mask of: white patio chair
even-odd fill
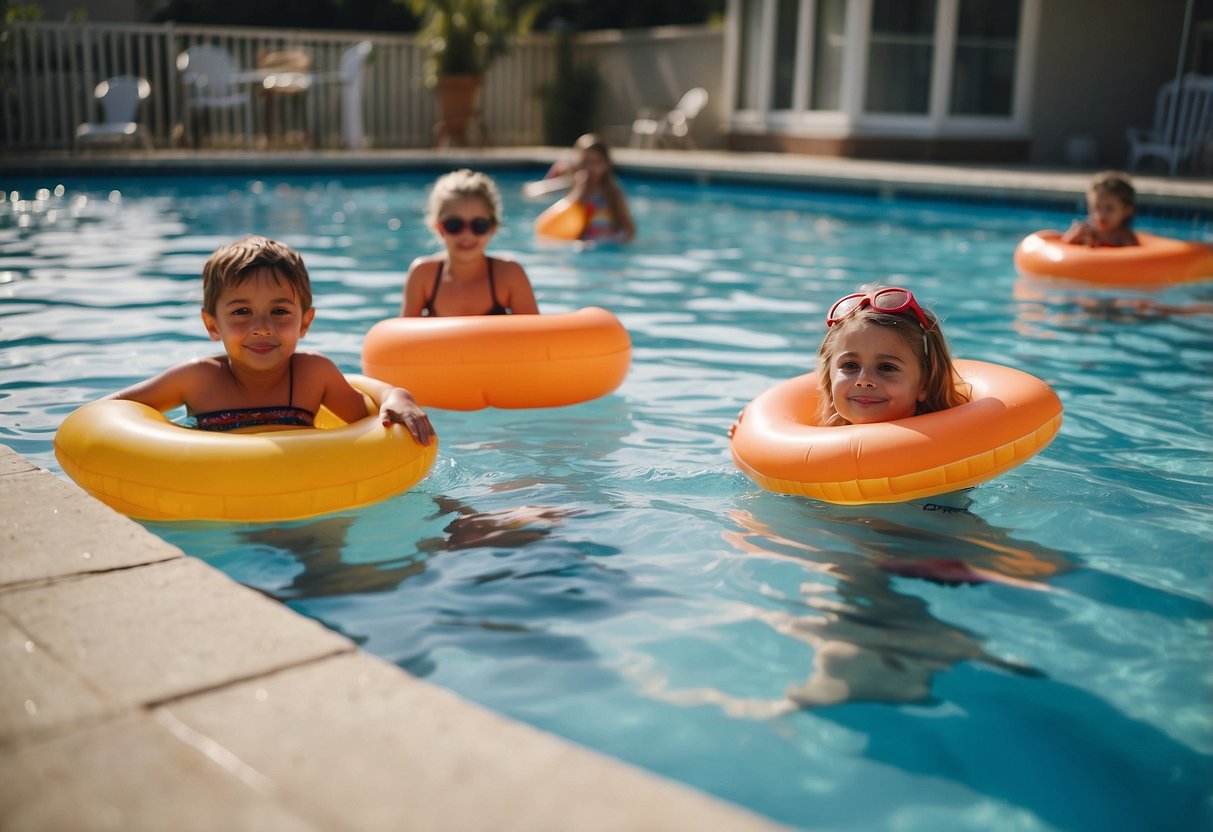
[[[177,58],[177,66],[187,91],[187,123],[191,131],[196,131],[196,121],[199,116],[217,111],[231,114],[241,119],[246,145],[251,147],[253,143],[253,110],[252,97],[248,85],[251,79],[241,72],[233,57],[220,47],[204,44],[185,49]]]
[[[690,147],[695,146],[689,131],[692,122],[708,103],[708,93],[703,87],[696,87],[685,93],[673,109],[661,114],[656,114],[651,111],[642,111],[633,122],[629,144],[633,147],[656,147],[664,145]]]
[[[341,143],[344,147],[355,150],[365,148],[368,142],[364,132],[362,102],[364,83],[364,67],[373,49],[371,41],[361,41],[349,47],[342,53],[336,72],[316,74],[315,79],[318,83],[339,85],[340,93]]]
[[[148,81],[138,76],[122,75],[102,81],[94,88],[94,99],[100,103],[103,121],[81,123],[76,130],[75,138],[76,146],[98,144],[123,144],[132,140],[140,141],[146,149],[151,149],[151,140],[135,118],[140,104],[150,96],[151,89]]]
[[[1153,126],[1148,129],[1130,127],[1127,132],[1130,148],[1128,167],[1132,171],[1144,158],[1157,157],[1166,163],[1170,175],[1175,175],[1184,164],[1198,163],[1202,154],[1213,149],[1213,78],[1192,73],[1162,85],[1157,96]]]

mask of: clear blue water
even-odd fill
[[[615,395],[555,411],[432,412],[443,444],[433,474],[412,492],[368,509],[287,525],[150,524],[154,532],[415,673],[487,706],[800,827],[831,830],[1164,830],[1210,828],[1213,773],[1210,541],[1213,537],[1213,315],[1137,314],[1111,305],[1134,294],[1061,289],[1016,278],[1011,250],[1029,230],[1068,225],[1068,211],[631,179],[626,183],[642,234],[633,246],[580,252],[535,245],[529,225],[543,205],[521,200],[522,171],[501,173],[507,219],[493,249],[524,261],[545,312],[600,304],[619,315],[634,339],[634,367]],[[53,471],[52,435],[77,405],[211,349],[198,318],[200,266],[216,245],[252,231],[283,239],[301,250],[312,272],[319,315],[304,343],[357,372],[361,337],[376,320],[395,313],[407,262],[434,247],[419,221],[431,173],[340,176],[10,179],[0,218],[0,440]],[[733,468],[724,432],[740,408],[762,389],[811,366],[828,303],[869,280],[908,285],[942,316],[955,355],[1015,365],[1052,383],[1066,406],[1061,436],[1036,459],[963,495],[901,506],[844,508],[763,492]],[[956,586],[889,573],[881,564],[951,557],[1014,580]],[[1210,221],[1143,216],[1140,228],[1213,241]],[[1173,287],[1152,297],[1179,307],[1213,300],[1213,285]],[[815,694],[835,704],[799,706]]]

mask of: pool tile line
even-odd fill
[[[7,830],[478,830],[782,830],[769,819],[487,710],[362,651],[355,643],[191,557],[69,483],[0,444],[0,766],[0,828]]]
[[[785,153],[735,152],[720,150],[653,150],[617,147],[610,152],[621,173],[698,182],[726,182],[871,193],[902,197],[973,199],[1081,212],[1085,190],[1095,170],[1049,167],[1026,163],[1006,164],[923,162],[857,159]],[[276,152],[165,150],[78,156],[60,150],[0,153],[0,174],[50,176],[66,173],[187,175],[191,173],[269,175],[289,173],[347,173],[420,170],[439,172],[462,166],[492,170],[542,170],[568,152],[564,148],[526,146],[455,149],[392,149],[357,151],[309,150]],[[1133,172],[1139,208],[1169,216],[1194,212],[1207,219],[1213,217],[1213,179],[1207,177],[1167,176]]]

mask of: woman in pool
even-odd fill
[[[401,315],[406,317],[431,316],[462,316],[539,313],[532,287],[523,267],[513,260],[488,257],[486,248],[500,222],[502,201],[495,182],[483,173],[462,169],[444,175],[435,182],[430,194],[427,212],[427,223],[443,242],[445,250],[437,254],[417,258],[411,263],[404,286]]]
[[[819,349],[819,386],[822,394],[819,424],[826,426],[885,422],[954,407],[968,400],[957,388],[957,376],[937,317],[919,305],[910,291],[899,287],[874,288],[845,296],[832,305],[826,317],[827,332]]]
[[[154,377],[112,394],[108,398],[136,401],[163,412],[184,405],[202,430],[227,431],[243,428],[312,427],[315,414],[322,405],[349,423],[367,416],[364,395],[352,387],[335,364],[324,355],[295,351],[314,318],[309,277],[300,255],[285,244],[254,235],[218,248],[204,266],[202,320],[211,339],[222,343],[226,353],[181,364]],[[428,418],[406,390],[368,378],[384,425],[402,423],[421,444],[428,444],[435,434]]]

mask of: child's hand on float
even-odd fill
[[[395,388],[385,399],[380,409],[380,417],[385,427],[394,424],[402,424],[421,445],[428,445],[435,436],[435,431],[426,413],[418,406],[409,393],[401,388]]]

